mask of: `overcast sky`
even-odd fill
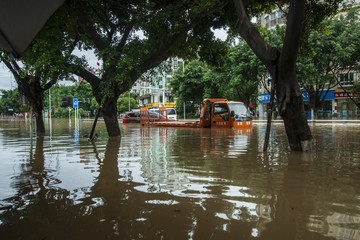
[[[0,91],[1,89],[8,90],[13,89],[17,87],[17,84],[13,76],[8,69],[5,64],[1,62],[0,65]],[[94,68],[98,67],[97,64],[98,61],[94,53],[90,51],[82,52],[78,51],[80,50],[75,50],[74,53],[75,54],[79,56],[85,56],[85,57],[88,62],[89,66]],[[64,81],[66,82],[61,81],[60,84],[71,84],[71,82],[69,81]]]
[[[0,65],[0,90],[3,89],[8,90],[13,89],[17,87],[17,85],[13,76],[5,65],[5,64],[1,62]],[[75,54],[79,56],[85,56],[85,57],[88,62],[89,66],[94,68],[98,68],[97,63],[98,61],[95,55],[92,51],[88,51],[84,52],[84,51],[75,50],[74,53]],[[227,36],[225,30],[215,30],[215,36],[220,39],[224,41],[224,39],[225,41]],[[69,82],[65,82],[65,84],[70,84]],[[61,85],[64,82],[60,82]]]

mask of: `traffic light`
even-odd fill
[[[61,107],[71,107],[72,109],[73,105],[73,98],[71,97],[64,97],[63,99],[62,97],[62,102]]]

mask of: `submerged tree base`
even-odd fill
[[[315,151],[315,145],[313,139],[308,140],[302,141],[301,142],[301,147],[303,152],[311,152]]]

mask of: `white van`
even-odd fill
[[[169,120],[173,120],[175,121],[177,120],[177,116],[176,111],[174,108],[167,108],[167,115]]]
[[[176,111],[174,108],[166,108],[167,110],[167,114],[168,120],[176,121],[177,120],[177,116]],[[154,112],[158,114],[159,114],[159,109],[157,108],[153,109],[149,109],[149,112]]]

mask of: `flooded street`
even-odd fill
[[[122,125],[122,139],[108,139],[104,123],[99,122],[96,131],[99,136],[93,144],[86,139],[93,121],[75,121],[53,119],[51,124],[46,121],[46,137],[30,138],[30,125],[23,121],[0,121],[0,239],[360,239],[360,124],[346,123],[322,123],[310,124],[317,150],[313,153],[302,153],[290,152],[283,125],[277,122],[272,125],[271,139],[268,153],[262,153],[266,123],[255,123],[252,128],[239,131],[228,129],[194,129],[155,127],[142,127],[138,124]]]

